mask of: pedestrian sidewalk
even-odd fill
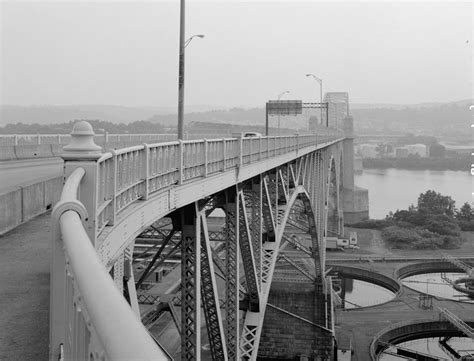
[[[28,361],[48,360],[49,328],[50,264],[51,255],[50,224],[51,213],[47,212],[19,226],[13,230],[0,237],[0,360],[11,361],[15,360]]]

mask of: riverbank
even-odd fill
[[[449,170],[470,172],[471,160],[470,155],[463,155],[465,154],[454,157],[438,158],[421,158],[417,157],[403,158],[366,158],[362,160],[363,168],[368,169],[385,169],[390,168],[410,170],[433,170],[440,171]]]

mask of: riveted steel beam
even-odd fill
[[[238,193],[239,211],[239,238],[242,261],[244,267],[250,305],[250,309],[255,312],[258,312],[260,305],[260,297],[259,282],[257,278],[257,274],[254,254],[249,223],[246,210],[246,204],[243,191],[239,189]]]
[[[182,324],[181,329],[182,335],[181,340],[182,360],[197,361],[201,359],[201,321],[200,317],[201,309],[201,256],[201,222],[198,214],[198,205],[194,203],[184,207],[181,211],[182,231],[181,254],[181,310],[182,314],[181,321]]]
[[[225,275],[226,279],[225,290],[226,297],[225,302],[225,310],[226,314],[225,323],[227,352],[229,361],[235,361],[240,360],[240,354],[238,342],[238,338],[240,333],[239,328],[239,270],[239,261],[238,257],[239,243],[239,209],[237,195],[235,187],[226,191],[225,198],[226,202],[224,208],[226,215],[226,222],[225,229],[227,240],[225,244],[226,249],[225,268]]]
[[[211,349],[211,353],[213,361],[225,361],[228,359],[226,343],[221,315],[217,288],[216,283],[212,258],[212,254],[208,232],[207,223],[205,212],[201,212],[200,216],[201,220],[201,229],[202,233],[201,242],[201,294],[210,345]]]
[[[274,242],[275,238],[275,232],[276,226],[274,216],[274,212],[272,208],[272,205],[268,181],[268,177],[263,177],[262,212],[266,230],[266,241]]]

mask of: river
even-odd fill
[[[391,169],[364,169],[362,174],[355,175],[355,184],[360,187],[369,189],[369,212],[370,218],[385,218],[389,211],[395,211],[398,209],[406,209],[412,204],[416,205],[418,196],[428,190],[434,190],[444,195],[450,196],[456,203],[457,208],[461,207],[465,202],[472,202],[473,182],[474,177],[467,172],[463,171],[443,171],[421,170],[406,170],[389,168]]]

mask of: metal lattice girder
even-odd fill
[[[273,210],[272,211],[272,206],[267,177],[263,177],[262,202],[262,214],[265,222],[265,227],[267,231],[267,241],[274,241],[275,237],[275,233],[276,227]]]
[[[246,188],[243,190],[247,213],[247,217],[250,223],[249,227],[251,235],[251,241],[253,248],[254,260],[257,274],[257,278],[260,288],[261,270],[261,263],[262,231],[262,213],[261,190],[261,182],[255,183],[252,182],[251,189]]]
[[[252,242],[248,219],[246,210],[246,206],[243,191],[239,189],[238,193],[239,209],[239,240],[243,266],[244,266],[246,282],[247,286],[250,304],[250,309],[255,312],[259,310],[260,306],[260,296],[259,281],[258,281]]]
[[[239,334],[239,262],[238,258],[239,242],[239,224],[238,220],[239,216],[239,210],[237,196],[235,190],[230,190],[226,192],[226,203],[225,205],[226,221],[225,231],[227,236],[225,265],[226,287],[226,295],[225,306],[226,316],[225,320],[226,340],[229,361],[235,361],[240,360],[240,356],[238,340]]]
[[[201,224],[200,220],[198,216],[197,204],[192,204],[183,208],[181,213],[182,219],[181,265],[181,297],[182,317],[181,321],[182,325],[181,330],[182,334],[181,341],[181,360],[200,360],[201,342],[201,322],[200,318],[201,306],[201,294],[200,290],[201,286],[201,254],[200,250]]]
[[[201,224],[202,228],[201,249],[201,294],[211,351],[213,361],[227,361],[227,351],[222,320],[220,310],[219,301],[212,259],[212,254],[207,226],[207,220],[204,212],[201,212]]]
[[[298,159],[297,160],[297,183],[298,185],[302,185],[303,183],[303,177],[302,173],[303,165],[303,159],[305,158],[300,158]]]
[[[285,176],[283,175],[284,171],[281,167],[278,171],[278,181],[279,179],[278,185],[279,197],[278,201],[280,202],[284,199],[285,203],[288,202],[288,186],[287,188],[288,183]]]
[[[295,172],[295,167],[297,167],[297,162],[293,163],[291,163],[288,165],[289,171],[289,180],[290,188],[295,188],[298,184],[297,174]]]

